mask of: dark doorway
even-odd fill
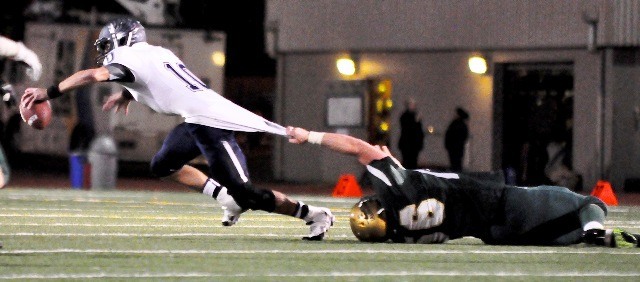
[[[501,166],[505,170],[508,183],[519,185],[531,185],[552,184],[566,186],[576,186],[577,178],[572,172],[572,150],[573,142],[572,138],[573,110],[573,63],[540,63],[536,64],[504,64],[497,73],[496,81],[503,84],[499,88],[503,94],[498,93],[496,108],[496,122],[502,125],[496,140],[501,143]]]

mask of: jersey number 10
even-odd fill
[[[185,65],[181,63],[171,63],[165,62],[164,64],[165,68],[172,72],[175,76],[182,80],[191,91],[200,91],[208,87],[191,72],[187,69]]]

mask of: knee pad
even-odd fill
[[[269,212],[273,212],[275,209],[275,196],[272,191],[264,189],[255,188],[253,185],[248,182],[234,187],[227,187],[227,191],[234,199],[240,207],[244,209],[261,210]]]

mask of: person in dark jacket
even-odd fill
[[[469,114],[463,108],[459,107],[456,110],[456,117],[449,125],[445,134],[445,147],[448,153],[450,164],[450,170],[454,172],[462,172],[462,161],[464,154],[464,147],[469,135],[468,130],[467,122],[469,118]]]
[[[423,147],[424,131],[423,133],[422,124],[420,118],[416,111],[416,103],[413,98],[409,98],[406,102],[406,109],[401,116],[400,119],[401,132],[398,147],[401,152],[402,158],[402,165],[409,169],[414,169],[418,167],[417,161],[419,154]]]

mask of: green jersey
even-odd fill
[[[528,187],[519,187],[507,185],[502,182],[486,180],[463,174],[434,172],[427,170],[407,170],[398,166],[390,157],[370,163],[367,167],[376,196],[386,211],[387,219],[387,230],[392,240],[397,242],[418,243],[440,243],[453,239],[469,236],[475,237],[492,244],[524,244],[547,245],[576,243],[580,238],[581,225],[577,213],[583,206],[592,203],[600,205],[606,210],[604,204],[596,198],[577,194],[565,188],[552,186]]]

